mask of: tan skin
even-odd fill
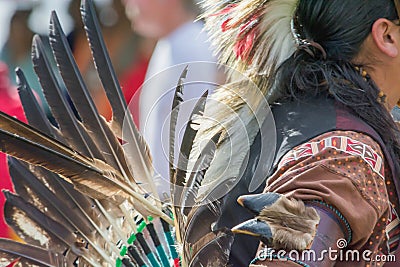
[[[400,28],[398,24],[396,24],[389,20],[381,18],[376,21],[373,25],[371,33],[365,42],[362,50],[359,56],[360,58],[365,57],[368,52],[375,58],[378,59],[375,64],[371,63],[369,68],[366,69],[379,88],[385,93],[387,97],[386,106],[389,111],[397,104],[400,98],[400,32]],[[384,265],[388,267],[393,267],[399,264],[395,262],[387,263]],[[396,253],[396,258],[400,259],[400,249]],[[400,124],[397,122],[399,128],[400,128]]]
[[[385,105],[389,111],[396,105],[400,98],[400,27],[392,21],[382,18],[379,19],[373,24],[371,33],[364,42],[362,50],[355,60],[357,62],[366,62],[365,69],[376,84],[386,96],[386,100]]]
[[[187,22],[195,20],[196,14],[186,9],[183,3],[183,0],[120,0],[125,4],[127,17],[131,20],[133,30],[139,34],[151,38],[163,38],[171,33],[181,25]]]

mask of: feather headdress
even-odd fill
[[[297,46],[297,42],[292,30],[292,20],[299,0],[263,0],[221,1],[204,0],[203,5],[205,12],[202,16],[206,23],[206,29],[210,34],[210,39],[218,54],[220,63],[228,66],[227,71],[229,83],[218,88],[211,96],[206,106],[203,118],[199,120],[200,128],[194,146],[200,146],[204,139],[209,140],[220,131],[222,136],[215,154],[215,158],[203,180],[202,188],[199,192],[198,200],[204,199],[215,186],[231,179],[240,177],[240,172],[243,162],[248,154],[250,146],[266,120],[270,128],[274,128],[273,118],[267,103],[273,99],[273,80],[272,76],[280,65],[291,56]],[[190,170],[199,156],[197,148],[192,154],[188,165]],[[270,131],[269,150],[273,155],[275,135]]]
[[[223,197],[237,182],[241,175],[248,156],[249,149],[259,131],[264,141],[261,145],[261,151],[266,151],[267,156],[259,159],[264,167],[261,176],[255,171],[254,183],[249,190],[254,190],[264,181],[266,173],[271,165],[275,147],[275,130],[273,118],[266,97],[273,82],[270,77],[284,60],[288,58],[295,50],[296,42],[291,29],[291,23],[298,0],[264,0],[218,1],[207,0],[202,3],[206,11],[203,17],[206,22],[206,28],[210,33],[212,43],[216,48],[221,63],[228,66],[229,83],[218,88],[208,99],[201,116],[193,117],[188,125],[195,129],[196,138],[190,150],[190,158],[183,171],[178,169],[172,183],[179,186],[185,186],[181,193],[172,195],[174,204],[179,206],[174,211],[178,239],[183,243],[183,260],[188,262],[185,257],[204,243],[200,236],[213,236],[211,228],[199,234],[194,233],[192,225],[197,225],[199,220],[211,226],[220,216],[219,198]],[[191,205],[195,205],[188,214],[186,208]],[[215,145],[207,151],[210,142]],[[189,154],[181,151],[183,156]],[[207,144],[203,149],[202,144]]]
[[[296,47],[296,42],[292,32],[291,22],[299,0],[253,0],[231,1],[217,1],[207,0],[203,2],[203,7],[206,11],[203,16],[206,22],[206,29],[210,34],[212,43],[215,48],[221,63],[226,64],[234,70],[252,79],[260,88],[265,95],[268,87],[260,85],[267,85],[269,76],[274,73],[277,67],[293,53]],[[257,80],[263,78],[264,82]]]

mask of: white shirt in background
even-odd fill
[[[176,132],[175,151],[178,151],[182,139],[184,128],[197,99],[207,90],[211,90],[215,87],[212,83],[216,82],[217,72],[216,58],[212,54],[206,32],[202,31],[203,27],[202,22],[198,21],[184,24],[167,37],[159,40],[152,55],[146,76],[146,81],[142,88],[140,98],[140,129],[149,146],[153,159],[153,164],[155,171],[155,181],[157,185],[160,198],[163,199],[169,194],[169,165],[168,161],[169,149],[169,120],[175,88],[177,84],[182,71],[188,64],[188,72],[183,92],[185,101],[192,100],[180,107],[180,114],[177,125],[179,130]],[[176,153],[175,159],[177,160],[178,154]]]

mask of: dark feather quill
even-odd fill
[[[38,207],[41,207],[41,211],[52,217],[53,219],[57,218],[51,208],[52,207],[65,217],[57,220],[65,223],[75,227],[75,230],[88,238],[92,244],[100,244],[105,242],[112,237],[112,231],[107,230],[111,224],[104,216],[95,203],[74,189],[72,185],[66,182],[57,175],[47,170],[37,166],[30,165],[28,169],[19,167],[17,159],[13,159],[10,168],[16,191],[23,197],[33,203]],[[29,121],[35,127],[46,123],[47,119],[44,115]],[[42,128],[49,136],[55,136],[51,128]],[[30,98],[24,99],[28,95],[24,94],[22,100],[29,103]],[[43,113],[37,106],[38,114]],[[79,262],[84,265],[84,260],[80,259]],[[23,167],[27,166],[24,164],[19,164]],[[114,210],[119,208],[114,206]],[[109,245],[114,246],[111,242]],[[28,107],[24,106],[25,110]]]
[[[236,181],[236,179],[228,179],[225,184],[220,184],[211,191],[207,199],[202,202],[196,204],[190,211],[187,217],[187,221],[184,229],[183,248],[183,256],[186,262],[190,262],[192,258],[193,254],[193,247],[196,243],[197,248],[201,242],[200,241],[204,236],[209,235],[212,231],[217,230],[214,225],[220,217],[221,213],[221,196],[222,196],[221,192],[226,193]]]
[[[178,117],[180,106],[183,101],[183,82],[187,75],[188,67],[187,65],[182,72],[175,90],[172,105],[171,116],[170,120],[169,143],[169,162],[170,176],[171,184],[181,186],[175,182],[175,171],[174,164],[175,158],[174,160],[175,152],[175,136]]]
[[[0,150],[29,163],[42,166],[49,170],[59,174],[73,182],[77,189],[97,199],[103,199],[107,198],[119,202],[123,200],[122,198],[128,199],[132,196],[136,201],[145,205],[149,212],[155,215],[160,215],[170,222],[168,217],[149,203],[147,205],[143,196],[137,193],[127,185],[120,181],[123,179],[117,177],[117,172],[110,167],[100,161],[96,161],[97,168],[88,160],[71,150],[29,127],[7,115],[0,112],[0,122],[1,128],[5,128],[6,125],[9,130],[14,130],[14,134],[0,128]],[[17,136],[21,133],[24,133],[24,129],[26,133],[25,136]],[[49,144],[50,148],[43,145],[41,143]],[[31,136],[35,141],[29,140]],[[19,132],[17,128],[22,128]]]
[[[108,99],[112,108],[112,116],[111,127],[119,138],[123,139],[124,143],[124,150],[128,157],[131,171],[136,182],[141,184],[145,191],[157,197],[157,191],[153,181],[153,171],[150,154],[147,145],[134,124],[129,110],[123,95],[116,75],[114,70],[102,36],[101,31],[92,0],[83,0],[81,6],[82,19],[85,26],[86,35],[87,35],[95,64],[101,81],[105,90]]]
[[[62,254],[53,253],[45,249],[35,246],[28,244],[23,244],[12,240],[0,238],[0,264],[6,263],[6,264],[18,259],[18,263],[21,264],[15,266],[46,266],[50,267],[57,266],[64,266],[66,262]]]
[[[30,126],[21,122],[18,120],[0,111],[0,128],[4,131],[9,132],[26,139],[30,139],[33,142],[40,144],[60,153],[64,153],[70,156],[78,156],[77,153],[69,149],[66,149],[65,145],[44,134]]]
[[[92,0],[83,0],[81,6],[82,20],[85,26],[85,30],[89,41],[95,65],[111,106],[113,115],[112,124],[116,124],[115,128],[113,127],[119,135],[121,137],[123,122],[124,122],[125,114],[128,111],[127,108],[126,102],[113,67],[104,41],[102,37],[100,26],[97,18]]]
[[[85,127],[93,140],[102,151],[107,163],[122,173],[124,177],[133,181],[124,158],[122,148],[116,137],[112,132],[103,118],[98,113],[94,103],[86,86],[75,62],[70,48],[57,16],[54,11],[51,16],[50,29],[50,43],[62,77],[73,102],[80,116]]]
[[[205,236],[193,246],[193,256],[192,260],[189,264],[188,267],[222,267],[227,266],[229,259],[230,252],[230,248],[233,242],[233,235],[228,229],[223,229],[218,231],[212,232]]]
[[[183,137],[178,160],[178,168],[172,173],[171,182],[172,187],[171,189],[171,193],[173,208],[173,212],[175,220],[176,226],[176,235],[180,243],[183,237],[183,233],[181,231],[184,227],[185,221],[180,210],[182,208],[181,203],[181,197],[184,189],[184,183],[186,175],[186,171],[188,163],[189,156],[193,146],[194,139],[197,133],[198,129],[196,120],[203,115],[204,110],[208,92],[207,90],[203,95],[197,102],[189,118],[189,121],[186,127],[185,132]],[[179,83],[175,95],[174,105],[177,105],[177,107],[173,109],[173,113],[179,106],[180,100],[178,99],[182,99],[180,92],[183,90],[179,89]],[[172,147],[170,149],[175,146],[172,143]],[[177,117],[177,114],[173,116]],[[172,121],[172,115],[170,120]],[[174,134],[175,132],[169,134]]]
[[[96,258],[107,262],[111,256],[110,252],[104,252],[102,248],[115,252],[116,248],[116,244],[118,240],[125,240],[131,229],[122,223],[118,223],[122,218],[114,212],[120,208],[113,206],[108,201],[108,205],[113,207],[111,213],[106,216],[107,210],[101,206],[99,201],[92,201],[74,189],[67,183],[54,174],[42,168],[30,166],[30,170],[35,174],[37,180],[43,181],[40,186],[34,181],[30,181],[29,184],[35,184],[30,188],[32,193],[38,197],[34,199],[35,206],[39,207],[44,206],[41,211],[52,218],[66,225],[71,225],[73,232],[78,234],[82,238],[83,244],[87,243],[91,247],[95,247],[96,251],[89,252]],[[57,209],[62,217],[54,218],[51,209]],[[47,206],[43,205],[37,205],[38,202],[47,204]],[[54,203],[48,203],[47,199],[51,199]],[[44,185],[47,188],[37,188]],[[119,235],[125,230],[125,234]],[[23,173],[30,178],[29,174]],[[38,192],[37,189],[43,190]],[[18,175],[15,179],[19,179]]]
[[[85,165],[74,159],[66,156],[58,152],[24,138],[0,129],[0,147],[2,151],[32,164],[42,166],[63,176],[71,180],[77,179],[81,180],[87,178],[95,179],[97,176],[99,180],[101,176],[101,171],[95,169],[88,165]],[[85,185],[79,186],[79,189],[97,198],[106,198],[112,196],[106,193],[110,185],[107,184],[100,187],[106,190],[102,191],[102,189],[92,190],[90,183]],[[51,161],[47,160],[51,157]]]
[[[220,214],[220,207],[219,201],[215,201],[205,205],[197,205],[193,207],[188,216],[187,221],[185,228],[184,234],[185,234],[184,238],[185,246],[187,245],[190,246],[195,243],[201,238],[207,234],[212,231],[212,226],[218,218]]]
[[[78,259],[81,262],[86,262],[96,267],[96,261],[107,262],[111,259],[111,252],[116,252],[116,242],[121,239],[126,240],[127,236],[118,234],[122,231],[130,232],[129,227],[127,228],[116,222],[120,219],[113,213],[109,213],[111,220],[107,219],[104,212],[107,212],[103,208],[99,210],[99,204],[90,203],[85,197],[73,189],[61,179],[53,174],[39,167],[31,167],[27,170],[26,166],[15,159],[10,159],[10,170],[15,186],[16,191],[20,196],[7,195],[8,201],[22,197],[33,204],[35,209],[29,204],[19,203],[11,210],[14,211],[5,214],[8,221],[26,241],[33,244],[31,236],[26,237],[21,231],[25,229],[32,229],[31,234],[44,238],[48,237],[48,248],[52,250],[56,248],[53,244],[66,245],[65,251],[69,251],[67,258],[68,262],[73,262],[81,254],[83,258]],[[58,236],[60,232],[56,227],[59,223],[65,230],[61,232],[74,237],[74,243],[68,243],[63,239],[61,243]],[[19,223],[16,222],[14,214],[18,214]],[[119,208],[114,205],[114,210]],[[33,170],[35,175],[29,171]],[[25,228],[20,227],[22,224]]]
[[[73,188],[73,185],[67,182],[57,175],[43,168],[30,165],[29,169],[35,177],[41,181],[55,196],[67,206],[69,211],[66,215],[70,214],[82,218],[82,220],[84,225],[76,224],[78,229],[86,235],[95,230],[94,225],[97,225],[107,227],[109,224],[104,216],[93,201],[78,191]],[[70,218],[73,220],[81,221],[79,218]],[[57,206],[57,210],[61,208]],[[83,218],[86,217],[86,220]]]
[[[148,148],[133,122],[128,111],[125,119],[126,124],[124,135],[118,130],[114,134],[106,122],[98,113],[87,89],[79,72],[57,17],[53,12],[51,20],[50,40],[56,60],[58,63],[60,71],[72,100],[77,108],[79,114],[82,119],[83,124],[96,145],[101,148],[106,162],[120,172],[127,183],[136,184],[140,184],[141,189],[146,193],[152,194],[157,197],[157,193],[152,179],[153,171],[151,163],[151,159]],[[99,48],[99,44],[94,41],[102,38],[98,36],[94,37],[97,31],[93,29],[88,29],[89,34],[93,38],[91,48],[95,50],[94,55],[103,59],[107,57],[105,47],[104,50]],[[119,101],[120,89],[112,87],[109,92],[108,97],[113,99],[113,106],[117,105],[116,109],[126,111],[123,103]],[[101,76],[113,75],[109,73],[112,69],[111,65],[99,67],[98,71]],[[118,141],[117,136],[123,139],[124,147]],[[86,19],[94,21],[94,17],[87,15]],[[123,121],[119,121],[118,124],[122,125]]]
[[[30,87],[23,72],[20,68],[17,68],[16,71],[18,87],[18,91],[24,110],[25,115],[27,119],[32,126],[42,130],[45,133],[55,138],[60,141],[63,138],[61,138],[57,128],[50,124],[50,123],[42,109],[40,108],[39,104]]]
[[[191,174],[185,186],[181,199],[180,203],[180,207],[182,207],[182,213],[187,216],[190,210],[190,208],[194,206],[196,202],[197,195],[205,174],[214,158],[215,153],[221,133],[219,132],[212,137],[206,145],[200,154],[192,169]]]
[[[203,116],[206,102],[207,101],[208,91],[206,91],[197,102],[190,115],[188,124],[186,126],[180,150],[178,161],[178,167],[171,183],[179,187],[184,186],[185,182],[186,172],[189,159],[189,156],[193,146],[193,143],[199,128],[198,119]],[[176,199],[180,200],[180,195],[175,195]]]
[[[59,253],[63,253],[69,246],[73,246],[76,239],[72,234],[70,229],[69,229],[63,224],[61,224],[53,220],[44,214],[38,209],[18,196],[8,192],[4,192],[7,200],[4,208],[4,212],[7,223],[13,228],[20,237],[31,244],[47,248]]]
[[[5,192],[6,199],[5,210],[5,217],[8,224],[15,230],[17,234],[27,242],[34,245],[40,246],[54,252],[65,255],[66,261],[71,263],[76,260],[76,258],[81,257],[84,261],[89,263],[93,266],[98,265],[97,260],[102,259],[107,261],[109,256],[98,246],[95,246],[89,251],[87,247],[82,243],[82,239],[73,231],[65,226],[64,222],[58,222],[49,217],[34,206],[21,198],[8,192]]]
[[[29,192],[22,196],[27,199],[31,199],[34,194],[43,195],[46,190],[42,188],[37,188],[35,186],[46,185],[47,190],[56,195],[58,199],[62,200],[61,202],[67,206],[67,214],[74,215],[67,218],[78,220],[75,223],[77,229],[87,235],[92,231],[97,227],[106,227],[110,224],[98,209],[97,205],[92,201],[74,189],[72,185],[66,182],[57,175],[40,167],[30,165],[28,170],[26,169],[21,171],[26,171],[31,175],[25,173],[18,176],[14,173],[11,173],[18,178],[13,178],[15,188],[29,188]],[[54,137],[54,127],[48,127],[42,128],[41,125],[46,125],[47,119],[40,108],[38,106],[30,105],[37,102],[33,95],[26,89],[30,89],[28,83],[23,86],[22,103],[27,103],[28,107],[24,105],[24,109],[29,113],[33,107],[33,114],[43,114],[42,116],[30,118],[28,117],[29,122],[35,127],[42,129],[47,134]],[[52,199],[50,202],[58,209],[64,207],[56,200]],[[10,165],[11,170],[15,169],[17,160],[13,159],[14,165]],[[20,186],[20,183],[24,183],[25,179],[29,185],[24,186]],[[22,194],[21,190],[16,192]],[[22,170],[19,167],[17,172]],[[32,99],[36,102],[31,102]],[[41,198],[34,198],[37,200]],[[58,137],[62,140],[61,136]]]
[[[72,109],[60,87],[44,50],[44,46],[40,38],[37,34],[33,39],[32,48],[32,59],[34,68],[41,84],[44,89],[43,91],[45,96],[55,118],[59,125],[61,131],[65,140],[74,150],[78,151],[84,155],[103,160],[104,158],[100,153],[95,145],[89,141],[91,141],[81,124],[75,116]]]
[[[139,202],[143,202],[144,198],[135,192],[133,190],[125,178],[133,182],[126,165],[124,155],[121,147],[116,137],[111,132],[104,120],[100,118],[86,89],[72,56],[64,35],[58,21],[57,17],[53,13],[52,20],[53,29],[51,41],[62,75],[67,86],[69,85],[71,94],[73,99],[84,100],[77,105],[79,111],[86,116],[81,116],[83,122],[96,143],[106,151],[103,151],[108,163],[116,165],[123,174],[97,160],[93,162],[88,161],[80,156],[76,152],[61,146],[51,140],[44,138],[37,138],[42,136],[32,132],[24,133],[21,138],[12,135],[3,131],[2,135],[18,144],[17,146],[8,144],[3,146],[3,150],[10,150],[14,148],[13,155],[19,154],[19,157],[36,165],[42,164],[47,168],[71,180],[77,188],[95,198],[104,198],[119,194],[118,198],[124,197],[121,191],[130,191],[124,198],[129,198],[130,194]],[[44,156],[48,158],[54,158],[53,161],[58,161],[58,165],[51,163],[49,164]],[[42,156],[33,160],[32,151],[36,151]],[[83,163],[79,171],[73,175],[77,162],[79,166]],[[17,134],[21,136],[21,129],[25,130],[26,127],[19,127]],[[21,154],[22,151],[27,152],[26,146],[31,148],[30,153]],[[155,211],[153,206],[148,205],[149,209]],[[112,195],[103,195],[108,191]],[[97,167],[91,166],[92,164],[101,165]],[[11,129],[2,127],[7,131],[11,131]],[[104,172],[99,178],[99,172]],[[116,185],[121,188],[116,190]],[[120,163],[125,167],[121,167]]]
[[[50,180],[51,176],[44,181],[39,179],[30,171],[26,165],[14,158],[9,158],[8,163],[10,172],[16,193],[26,201],[33,204],[45,214],[58,222],[63,222],[64,226],[74,230],[78,229],[87,235],[91,233],[95,229],[88,224],[88,219],[84,217],[80,210],[73,209],[68,205],[70,202],[70,198],[62,192],[63,190],[58,187],[55,182]],[[45,185],[45,182],[53,185],[52,188],[53,192]]]

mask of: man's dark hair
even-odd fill
[[[372,26],[377,19],[384,18],[391,20],[399,20],[393,0],[300,0],[294,16],[293,27],[300,41],[304,43],[303,49],[299,49],[287,60],[279,68],[276,73],[277,77],[274,89],[280,95],[280,99],[302,98],[310,95],[325,94],[346,106],[367,123],[379,134],[392,154],[393,160],[399,165],[400,154],[399,131],[386,107],[378,101],[380,90],[372,80],[367,77],[363,77],[357,69],[362,68],[363,62],[357,62],[358,66],[353,62],[360,51],[365,40],[371,32]],[[397,165],[396,175],[400,178],[400,172]]]

